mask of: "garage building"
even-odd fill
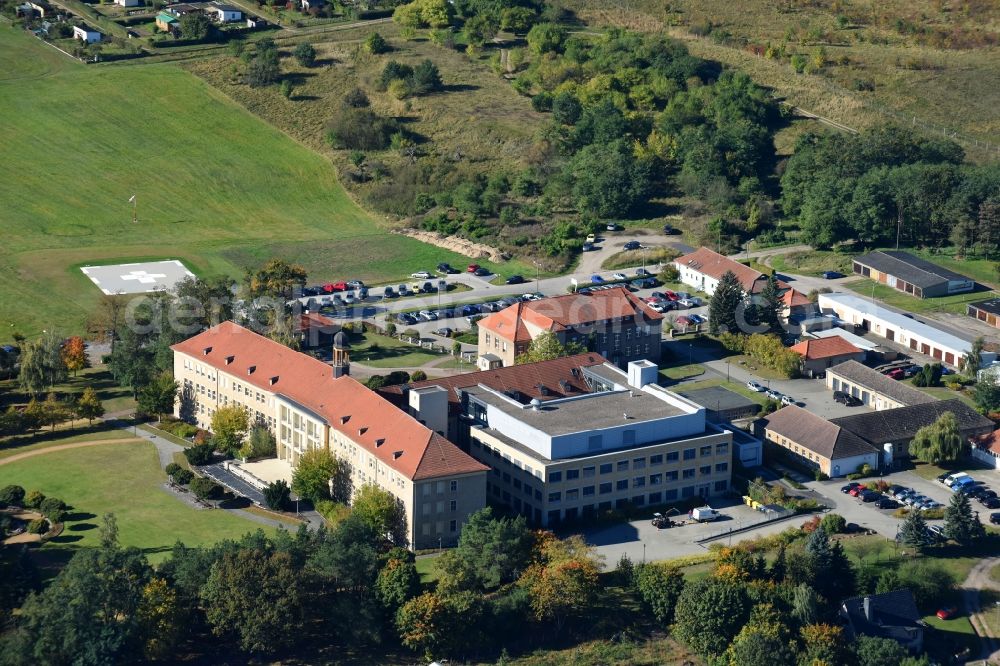
[[[975,283],[972,279],[905,252],[897,251],[876,251],[853,259],[853,272],[919,298],[924,298],[944,296],[972,291],[975,287]]]

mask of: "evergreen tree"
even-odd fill
[[[784,308],[776,278],[773,274],[768,277],[765,285],[759,296],[759,301],[757,305],[758,319],[760,324],[767,326],[770,331],[779,331],[781,326],[780,317]]]
[[[930,545],[931,541],[924,518],[919,510],[911,510],[901,525],[897,537],[898,543],[908,546],[919,549]]]
[[[735,333],[739,332],[736,313],[743,301],[743,288],[734,273],[727,271],[720,280],[711,298],[709,309],[709,320],[710,334],[715,335],[724,332]]]
[[[983,525],[974,514],[967,495],[962,492],[955,492],[944,512],[944,532],[947,537],[961,543],[967,543],[986,534]]]

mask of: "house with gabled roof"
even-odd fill
[[[349,345],[343,331],[334,336],[332,366],[227,321],[171,347],[174,352],[174,376],[181,385],[174,414],[205,429],[210,429],[212,415],[222,406],[238,405],[248,411],[252,421],[269,427],[277,437],[277,457],[293,469],[306,450],[324,448],[349,464],[354,490],[370,482],[393,494],[405,509],[411,546],[417,549],[454,544],[468,515],[486,506],[486,467],[449,441],[444,432],[431,429],[349,376]]]
[[[874,469],[879,467],[879,450],[864,438],[851,431],[795,405],[789,405],[761,419],[760,427],[764,440],[774,446],[780,447],[806,465],[818,469],[831,478],[855,472],[860,466],[867,464]]]
[[[849,637],[869,636],[894,640],[911,652],[917,653],[922,652],[925,626],[911,590],[902,589],[879,594],[873,594],[850,598],[842,602],[840,614],[846,623]]]
[[[830,367],[850,360],[863,361],[866,356],[865,352],[839,336],[834,336],[825,338],[803,339],[789,349],[801,355],[802,359],[802,369],[805,374],[817,375],[824,372]]]

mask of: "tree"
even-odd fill
[[[638,567],[636,574],[636,588],[645,605],[661,625],[666,626],[673,622],[674,611],[684,587],[684,577],[682,572],[677,568],[665,563],[648,563]]]
[[[413,562],[408,559],[389,558],[379,572],[375,584],[375,592],[379,601],[387,611],[394,614],[407,602],[420,594],[420,577]]]
[[[143,587],[138,616],[142,634],[145,638],[143,653],[146,660],[167,660],[175,655],[175,650],[184,629],[184,614],[178,604],[177,593],[164,578],[155,576]]]
[[[972,398],[978,408],[985,412],[991,412],[1000,409],[1000,381],[992,377],[985,377],[975,385],[972,391]]]
[[[14,640],[22,659],[27,663],[76,664],[130,663],[141,660],[144,640],[140,615],[144,588],[151,576],[151,569],[141,551],[135,548],[122,549],[79,549],[68,564],[42,592],[30,595],[21,608]]]
[[[220,491],[220,486],[211,479],[206,477],[199,476],[192,479],[189,485],[191,492],[200,500],[205,500],[213,497]]]
[[[686,585],[679,599],[675,613],[674,634],[694,651],[707,657],[722,655],[750,615],[750,603],[744,586],[732,582],[709,578]]]
[[[300,497],[314,502],[325,499],[333,499],[334,501],[345,502],[350,498],[350,477],[345,463],[324,448],[315,448],[307,451],[300,456],[298,464],[293,473],[292,491]]]
[[[571,92],[560,92],[553,97],[552,106],[553,121],[562,125],[574,125],[579,119],[582,113],[582,108],[577,98]]]
[[[214,456],[215,446],[211,441],[199,444],[185,448],[183,453],[189,464],[195,466],[201,466],[209,464],[212,460]]]
[[[816,593],[811,586],[805,583],[801,583],[793,589],[792,602],[792,616],[802,625],[807,625],[817,621],[819,618],[819,610],[820,602]]]
[[[479,633],[474,629],[482,614],[482,600],[478,595],[468,592],[447,596],[426,592],[404,603],[396,615],[396,625],[403,645],[415,651],[421,652],[427,661],[458,655],[461,650],[469,645]]]
[[[767,281],[759,296],[755,301],[759,324],[766,326],[771,331],[780,331],[781,325],[780,319],[784,306],[775,276],[773,274],[768,276]]]
[[[851,663],[861,666],[900,666],[908,656],[906,649],[898,642],[892,639],[866,636],[858,636],[855,640],[853,645],[854,659]]]
[[[910,454],[928,463],[935,464],[946,461],[955,461],[961,457],[964,447],[963,439],[955,415],[950,412],[945,412],[932,424],[919,429],[910,445]]]
[[[821,521],[821,528],[829,535],[837,534],[843,531],[846,526],[846,520],[842,515],[831,513],[826,515],[825,515]]]
[[[208,16],[202,13],[199,12],[195,13],[187,13],[180,17],[180,31],[181,35],[185,40],[198,41],[206,39],[210,35],[214,28]]]
[[[11,484],[0,489],[0,502],[1,502],[7,505],[22,506],[25,496],[25,491],[23,487]]]
[[[932,540],[928,532],[926,523],[919,510],[913,509],[907,515],[900,527],[898,532],[897,539],[901,544],[914,548],[918,550],[931,544]]]
[[[501,14],[500,29],[517,34],[524,34],[529,30],[537,18],[535,11],[527,7],[508,7],[503,10]]]
[[[87,419],[89,424],[92,425],[94,419],[102,417],[105,413],[105,409],[93,387],[87,387],[76,402],[76,415],[80,418]]]
[[[115,513],[109,512],[102,515],[102,524],[99,530],[100,542],[101,548],[107,550],[114,550],[120,548],[119,539],[119,533]]]
[[[288,505],[290,496],[290,489],[286,481],[280,479],[267,485],[263,490],[263,495],[266,506],[271,509],[278,511],[284,511]]]
[[[315,48],[311,43],[303,42],[296,46],[293,53],[294,56],[300,65],[304,67],[313,67],[315,63],[317,53]]]
[[[982,364],[982,354],[985,348],[985,341],[983,337],[977,337],[972,343],[970,351],[961,358],[961,371],[967,376],[971,378],[975,378]]]
[[[431,60],[425,59],[418,64],[414,69],[410,78],[411,84],[411,91],[415,94],[421,94],[441,90],[442,86],[442,82],[438,68]]]
[[[961,543],[966,544],[985,535],[985,528],[973,511],[968,496],[962,492],[954,492],[944,512],[944,532],[947,537]]]
[[[537,620],[550,623],[554,631],[558,632],[568,620],[578,617],[590,609],[599,589],[599,577],[601,558],[595,554],[594,549],[577,534],[561,540],[548,533],[536,543],[534,563],[526,569],[518,582],[528,593],[532,610]]]
[[[648,193],[651,181],[650,163],[646,160],[637,159],[630,143],[623,139],[614,139],[606,143],[598,142],[585,146],[567,162],[565,174],[570,179],[574,203],[578,210],[602,218],[622,217],[628,214]]]
[[[164,413],[169,413],[173,411],[179,385],[173,378],[171,372],[162,372],[148,384],[140,389],[138,397],[138,409],[145,414],[156,415],[158,423]]]
[[[850,662],[842,627],[828,624],[808,624],[802,627],[800,634],[803,646],[799,662],[803,664],[827,664],[831,666]]]
[[[514,359],[517,365],[555,359],[584,351],[581,346],[575,343],[562,344],[554,334],[549,332],[543,332],[533,339],[525,352]]]
[[[375,534],[392,546],[405,548],[408,544],[408,529],[405,508],[400,500],[387,491],[372,483],[367,483],[360,487],[351,502],[352,511],[356,516],[369,525]]]
[[[240,456],[245,459],[260,458],[268,457],[276,455],[276,440],[272,432],[267,426],[260,424],[255,424],[250,430],[249,434],[239,452]]]
[[[266,87],[278,81],[280,77],[280,66],[277,51],[261,51],[258,44],[258,52],[247,66],[244,76],[245,83],[252,88]]]
[[[714,335],[726,332],[737,334],[740,330],[737,319],[737,312],[743,302],[743,288],[738,279],[732,271],[726,271],[719,281],[712,295],[709,306],[709,324],[710,332]]]
[[[487,507],[471,514],[462,529],[457,546],[440,556],[438,565],[442,575],[439,585],[444,590],[491,591],[516,581],[529,564],[534,540],[524,517],[494,517],[491,508]]]
[[[377,32],[371,32],[365,40],[364,47],[367,52],[371,54],[376,55],[388,52],[390,48],[386,40]]]
[[[78,371],[88,366],[88,359],[86,353],[85,343],[82,337],[78,336],[72,336],[65,341],[61,351],[61,356],[63,363],[67,370],[75,376]]]
[[[224,553],[213,565],[200,594],[208,622],[215,635],[235,635],[241,648],[247,652],[272,653],[294,643],[297,639],[303,616],[303,590],[304,580],[287,552],[274,552],[253,548],[242,548],[232,552]]]
[[[795,655],[789,647],[790,633],[777,610],[770,604],[756,605],[752,610],[749,621],[741,629],[728,649],[729,666],[795,666],[796,662]]]
[[[235,404],[219,407],[211,418],[211,428],[216,448],[231,454],[237,453],[243,445],[249,429],[249,412],[245,407]]]
[[[72,417],[73,413],[64,403],[60,401],[54,393],[49,393],[44,402],[40,404],[41,409],[40,412],[41,416],[39,424],[43,426],[50,426],[54,432],[56,425]]]
[[[33,397],[67,378],[67,369],[62,357],[62,341],[58,335],[52,331],[48,331],[40,338],[34,342],[25,344],[20,355],[20,368],[19,381],[22,388]]]
[[[528,33],[526,37],[529,47],[532,51],[539,55],[549,52],[562,50],[561,49],[566,40],[567,34],[565,28],[551,23],[540,23],[533,26]]]
[[[817,529],[810,536],[806,546],[806,551],[809,556],[813,579],[813,588],[828,601],[835,603],[854,592],[855,582],[855,574],[839,540],[831,540],[826,530]]]

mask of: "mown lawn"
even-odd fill
[[[71,429],[62,428],[55,431],[46,430],[37,432],[32,435],[4,438],[0,438],[0,461],[13,456],[63,445],[91,441],[128,439],[132,438],[132,433],[101,423],[97,423],[92,427],[88,427],[85,422],[77,422],[79,427]]]
[[[987,299],[996,294],[983,288],[973,292],[933,298],[919,298],[899,291],[886,285],[877,283],[864,277],[846,282],[842,286],[870,299],[874,293],[876,299],[894,308],[915,313],[944,312],[964,315],[966,311],[966,303]]]
[[[357,336],[352,336],[351,360],[370,366],[381,368],[416,367],[433,360],[441,358],[441,353],[433,352],[408,344],[392,337],[367,332],[363,337]]]
[[[133,444],[100,445],[56,452],[0,466],[0,485],[19,484],[28,490],[37,489],[49,496],[59,497],[72,506],[66,531],[43,547],[43,551],[74,549],[98,544],[101,515],[112,511],[117,519],[121,544],[139,547],[154,561],[162,560],[177,540],[190,545],[210,544],[226,538],[237,538],[261,526],[219,509],[196,510],[160,488],[166,476],[160,467],[155,447],[146,441]]]
[[[157,64],[86,68],[52,58],[56,51],[10,28],[0,29],[0,61],[19,64],[12,75],[0,74],[0,134],[7,177],[0,179],[0,198],[4,203],[4,255],[0,260],[0,322],[28,335],[53,326],[65,333],[81,332],[101,293],[78,270],[82,265],[178,258],[199,275],[240,275],[245,266],[277,257],[304,264],[312,279],[355,278],[376,282],[396,278],[445,260],[460,266],[465,257],[387,232],[387,224],[367,214],[347,197],[328,159],[295,142],[177,66]],[[128,198],[138,196],[138,224],[132,224]]]

